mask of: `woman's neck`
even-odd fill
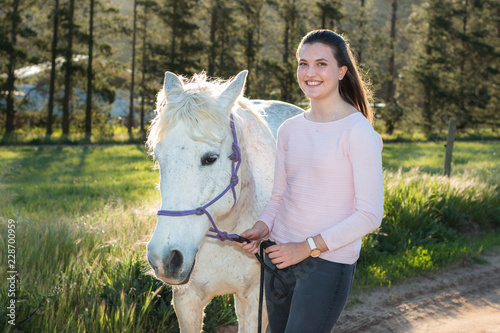
[[[328,122],[338,120],[358,111],[349,104],[343,100],[339,94],[336,94],[330,98],[318,100],[316,99],[311,99],[311,107],[306,117],[309,120],[317,122]]]

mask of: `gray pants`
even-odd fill
[[[300,263],[278,271],[288,284],[289,292],[287,296],[283,298],[284,288],[279,279],[272,278],[272,273],[265,271],[265,286],[267,307],[269,318],[269,327],[272,333],[327,333],[331,332],[345,306],[351,287],[355,271],[356,264],[349,265],[332,262],[323,259],[310,257]],[[265,263],[274,269],[274,265],[266,254]]]

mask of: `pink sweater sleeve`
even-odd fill
[[[366,123],[355,126],[351,133],[349,143],[349,158],[352,165],[355,197],[355,210],[353,214],[332,227],[320,233],[331,252],[357,240],[376,229],[380,226],[383,215],[383,181],[381,152],[382,148],[382,141],[379,135]]]

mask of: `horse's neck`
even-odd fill
[[[236,122],[239,143],[241,150],[242,160],[240,168],[240,181],[241,187],[237,204],[232,211],[232,215],[236,216],[238,222],[234,229],[240,232],[253,224],[260,215],[265,206],[269,200],[273,184],[274,175],[275,143],[274,139],[268,128],[258,120],[248,111],[241,110],[238,113],[240,117]],[[247,218],[240,218],[243,216]]]

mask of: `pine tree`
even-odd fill
[[[26,0],[22,1],[18,0],[5,0],[1,2],[0,11],[0,54],[2,61],[0,61],[0,70],[2,74],[2,81],[0,85],[0,91],[5,92],[1,97],[6,99],[5,110],[3,103],[1,106],[5,111],[5,139],[8,140],[13,133],[18,125],[15,120],[17,114],[21,112],[22,107],[29,99],[29,92],[20,102],[15,98],[16,86],[19,80],[14,71],[29,64],[38,62],[39,56],[38,34],[36,23],[39,23],[39,17],[43,12],[43,8],[46,3],[46,0]]]
[[[208,68],[207,76],[213,77],[215,73],[215,65],[217,54],[217,44],[216,39],[217,31],[219,28],[219,21],[218,17],[220,16],[220,1],[214,0],[209,9],[210,13],[210,22],[209,45]]]
[[[8,58],[7,75],[8,75],[6,87],[7,93],[7,98],[6,121],[5,126],[6,134],[9,135],[14,131],[14,116],[15,112],[14,108],[15,76],[14,72],[18,56],[19,55],[16,49],[17,45],[18,28],[20,23],[21,18],[19,8],[20,0],[14,0],[12,4],[10,15],[11,24],[10,29],[10,38],[8,46]]]
[[[258,81],[258,72],[255,66],[260,47],[259,43],[260,35],[261,14],[264,4],[264,0],[238,0],[237,2],[240,10],[245,17],[243,42],[244,46],[244,51],[246,63],[246,67],[249,71],[246,84],[246,94],[250,95],[253,91],[254,78],[257,83]]]
[[[386,89],[385,100],[386,106],[381,114],[386,126],[387,134],[392,134],[396,125],[400,120],[402,116],[402,110],[395,98],[395,83],[397,75],[395,65],[395,56],[396,34],[397,10],[398,3],[397,0],[391,0],[391,9],[392,7],[391,16],[390,29],[389,48],[388,67],[387,65],[388,73],[388,78],[385,85]]]
[[[415,44],[417,48],[416,56],[411,62],[411,76],[420,84],[420,89],[413,92],[420,95],[424,131],[430,136],[437,129],[445,127],[450,117],[457,117],[457,128],[462,129],[473,127],[483,123],[488,123],[484,116],[490,119],[495,119],[496,112],[490,113],[491,108],[490,104],[494,99],[495,86],[489,83],[498,79],[498,66],[493,65],[498,63],[498,55],[493,44],[496,38],[496,7],[489,1],[437,1],[431,1],[421,14],[424,30],[420,30],[418,36],[425,36],[423,41]],[[416,31],[420,29],[414,25]]]
[[[75,116],[78,121],[74,126],[84,131],[86,140],[90,140],[96,134],[99,138],[108,137],[112,135],[110,106],[115,101],[116,91],[128,89],[124,80],[117,77],[117,73],[123,69],[123,64],[113,61],[115,49],[112,41],[129,33],[125,18],[119,15],[118,9],[112,6],[110,0],[88,0],[88,5],[81,8],[82,17],[89,20],[81,22],[82,27],[87,25],[89,29],[82,29],[79,33],[82,52],[88,52],[87,67],[75,71],[75,76],[85,74],[87,80],[75,80],[79,90],[87,92],[85,103],[81,101]],[[86,44],[86,50],[82,45]],[[81,83],[87,82],[85,86]]]
[[[158,18],[165,26],[161,35],[161,39],[152,46],[152,51],[156,65],[160,71],[170,70],[182,74],[190,74],[199,71],[201,52],[204,48],[204,44],[200,39],[198,25],[193,22],[193,13],[196,0],[164,0],[158,4],[160,9],[156,13]]]
[[[336,25],[337,27],[339,21],[344,17],[341,11],[342,5],[341,1],[335,1],[321,0],[316,2],[316,4],[320,11],[321,25],[321,29],[327,29],[336,30]]]
[[[271,65],[273,66],[269,69],[274,71],[280,83],[281,94],[280,99],[287,102],[293,102],[295,98],[295,94],[294,93],[296,85],[295,80],[295,72],[296,68],[295,53],[291,45],[297,44],[301,37],[297,28],[298,22],[300,19],[300,13],[297,0],[285,0],[283,1],[269,1],[270,5],[275,9],[282,20],[284,24],[283,28],[282,43],[282,57],[281,62]]]
[[[58,40],[59,18],[59,0],[55,0],[54,5],[53,18],[51,52],[51,62],[50,83],[48,101],[48,109],[47,122],[46,135],[51,136],[53,132],[52,125],[53,127],[53,116],[55,93],[56,69],[56,60],[58,52],[57,47]]]
[[[358,45],[357,49],[358,61],[360,64],[363,60],[363,53],[365,46],[365,39],[366,41],[365,32],[365,27],[367,26],[366,11],[366,7],[365,0],[360,0],[360,9],[358,21],[359,31]]]
[[[64,67],[65,69],[64,86],[63,111],[62,126],[63,135],[67,136],[70,132],[70,101],[72,94],[73,86],[72,88],[73,65],[73,39],[75,31],[74,20],[75,4],[75,0],[68,0],[68,8],[66,11],[67,31],[66,35],[67,43],[65,51],[65,62]]]
[[[458,70],[454,72],[456,77],[453,81],[457,83],[451,87],[450,94],[454,103],[453,107],[447,111],[446,117],[457,117],[457,128],[462,129],[474,127],[487,121],[490,116],[500,119],[496,113],[490,114],[486,113],[488,109],[488,104],[492,97],[493,86],[489,83],[499,79],[498,66],[493,65],[499,63],[499,55],[495,48],[495,41],[496,37],[494,32],[495,24],[499,17],[494,17],[496,6],[490,0],[463,0],[453,3],[455,16],[454,23],[448,32],[449,38],[453,42],[453,57],[452,62]]]
[[[92,131],[92,96],[93,64],[93,60],[94,32],[93,34],[94,26],[94,12],[95,2],[94,0],[90,0],[89,7],[90,10],[89,21],[88,51],[87,81],[86,111],[85,116],[85,136],[87,140],[90,140]]]
[[[135,69],[136,47],[136,38],[137,16],[137,0],[134,0],[133,21],[133,27],[132,50],[132,57],[131,80],[130,92],[129,107],[129,112],[127,125],[128,131],[130,138],[132,135],[132,131],[134,115],[134,89]]]

